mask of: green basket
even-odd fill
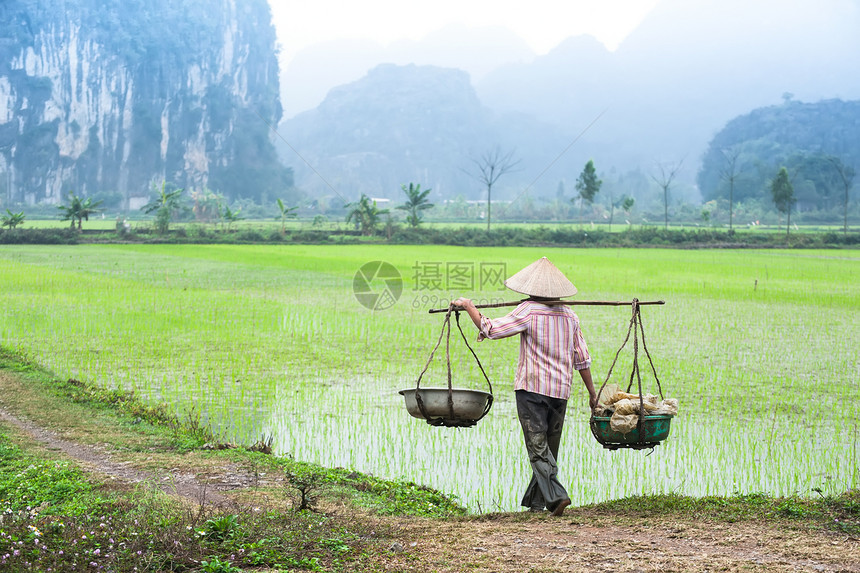
[[[639,449],[653,448],[668,437],[670,431],[671,415],[646,415],[636,427],[626,434],[615,431],[610,427],[610,416],[592,416],[590,422],[590,428],[597,441],[607,449],[614,450],[622,448]]]

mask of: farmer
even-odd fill
[[[568,493],[556,477],[559,444],[574,371],[578,371],[589,393],[591,407],[596,406],[597,400],[590,370],[591,359],[575,313],[568,306],[552,303],[574,295],[578,289],[545,256],[507,279],[504,284],[512,290],[530,296],[508,315],[497,319],[484,317],[469,298],[458,298],[453,305],[466,311],[479,331],[479,340],[504,338],[520,334],[519,356],[515,380],[515,392],[518,416],[524,433],[525,443],[533,471],[532,478],[521,501],[522,505],[532,511],[550,510],[553,516],[561,516],[571,502]]]

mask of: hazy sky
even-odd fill
[[[270,0],[282,51],[281,61],[286,63],[302,48],[321,42],[337,39],[370,39],[384,45],[400,39],[418,39],[449,24],[458,24],[470,27],[504,26],[523,38],[537,54],[545,54],[567,37],[587,33],[595,37],[611,49],[615,48],[656,4],[659,0],[531,0],[436,0],[432,2],[418,2],[406,0],[367,0],[363,2],[349,2],[345,0]]]

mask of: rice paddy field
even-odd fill
[[[642,307],[646,341],[666,397],[679,398],[681,407],[668,440],[652,451],[604,451],[588,431],[587,392],[575,379],[559,461],[560,476],[577,505],[642,493],[672,492],[693,495],[765,492],[775,495],[833,493],[860,486],[858,431],[860,408],[860,251],[611,250],[381,246],[281,246],[83,245],[74,247],[0,246],[0,345],[22,351],[60,375],[133,390],[148,400],[168,402],[181,414],[198,411],[227,440],[251,442],[270,434],[280,455],[424,483],[452,493],[475,511],[514,510],[531,474],[515,413],[512,384],[518,348],[516,339],[475,342],[476,330],[464,314],[461,323],[493,383],[496,401],[491,413],[473,429],[435,428],[407,415],[399,389],[413,387],[440,333],[443,316],[426,313],[461,295],[488,302],[519,299],[499,281],[545,254],[575,282],[582,300],[666,300],[666,305]],[[592,355],[595,380],[601,384],[628,329],[630,307],[577,307]],[[454,385],[486,390],[482,376],[455,329],[451,339]],[[439,350],[421,386],[446,385],[445,352]],[[624,350],[610,382],[626,385],[631,371],[632,351]],[[381,279],[374,261],[388,262],[397,272]],[[643,379],[647,391],[657,392],[652,375]],[[484,312],[501,317],[503,308]]]

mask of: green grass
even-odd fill
[[[667,305],[642,309],[648,344],[666,395],[682,401],[668,441],[647,458],[636,452],[605,453],[587,433],[585,392],[575,385],[560,462],[562,475],[577,503],[668,491],[701,496],[764,491],[776,496],[811,496],[816,486],[831,496],[858,485],[856,342],[860,337],[860,255],[859,251],[544,249],[380,246],[374,245],[302,246],[84,245],[72,247],[0,247],[0,301],[7,313],[0,323],[0,340],[60,374],[107,387],[131,390],[151,404],[166,402],[180,417],[193,406],[226,439],[252,443],[265,434],[274,436],[277,451],[300,460],[364,471],[406,482],[427,483],[457,496],[475,510],[513,509],[529,476],[510,394],[517,349],[516,341],[482,342],[475,347],[497,390],[495,409],[476,428],[457,432],[431,428],[405,415],[397,389],[412,387],[438,334],[442,319],[425,311],[462,295],[489,301],[517,299],[516,294],[479,281],[480,264],[500,266],[508,276],[545,253],[579,286],[579,299],[664,299]],[[593,369],[600,383],[627,329],[628,308],[578,308],[594,361]],[[354,275],[363,262],[388,260],[403,276],[403,293],[394,307],[373,313],[359,304],[352,293]],[[455,340],[452,351],[456,385],[484,387],[467,351]],[[439,353],[424,384],[442,384],[444,353]],[[615,382],[630,375],[629,355],[615,368]],[[430,270],[441,272],[438,288],[424,288]],[[470,276],[445,273],[458,266],[474,272]]]
[[[77,515],[82,512],[80,497],[92,492],[92,486],[84,477],[83,473],[68,462],[56,462],[29,458],[5,436],[0,433],[0,468],[0,513],[7,515],[28,513],[34,508],[43,508],[46,515]]]
[[[126,494],[104,490],[67,462],[46,461],[21,449],[6,436],[0,427],[0,569],[12,571],[35,570],[42,571],[84,569],[122,571],[172,571],[197,570],[198,564],[209,563],[211,567],[203,566],[203,571],[240,571],[244,567],[293,568],[334,571],[363,570],[360,563],[365,551],[387,535],[376,523],[372,532],[354,520],[347,524],[316,512],[244,508],[228,514],[211,506],[185,507],[146,485]]]

